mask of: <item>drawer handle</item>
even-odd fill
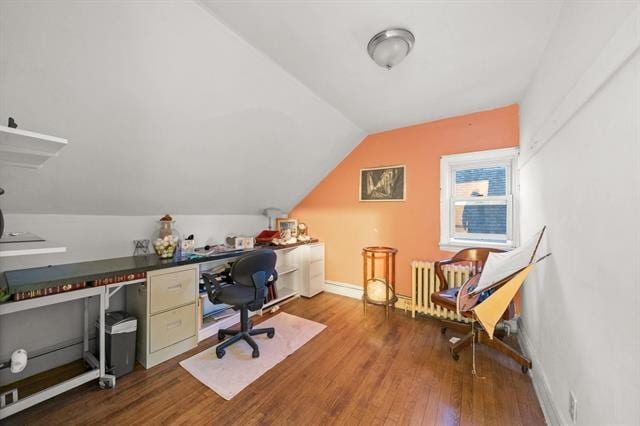
[[[168,287],[167,286],[167,290],[170,291],[177,290],[182,288],[182,284],[179,283]]]
[[[178,320],[167,324],[166,328],[169,329],[180,327],[182,323],[182,320]]]

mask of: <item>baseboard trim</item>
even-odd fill
[[[363,293],[363,287],[352,284],[326,280],[322,289],[326,292],[340,295],[356,299],[362,299]]]
[[[517,336],[520,346],[524,352],[533,362],[533,368],[529,370],[529,374],[532,380],[535,392],[543,412],[547,425],[554,426],[560,426],[565,424],[562,420],[557,408],[553,402],[551,393],[546,376],[540,364],[537,362],[538,358],[537,353],[528,336],[526,329],[523,325],[522,320],[519,320],[519,330]]]
[[[361,300],[363,296],[363,289],[361,286],[353,284],[334,281],[325,281],[323,288],[325,292],[336,294],[356,299]],[[395,305],[395,307],[407,311],[411,311],[411,298],[409,297],[398,294],[398,300]]]

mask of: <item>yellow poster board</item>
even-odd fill
[[[493,338],[496,325],[513,299],[531,270],[535,264],[531,264],[519,272],[508,282],[502,286],[492,294],[485,300],[472,309],[476,317],[491,338]]]

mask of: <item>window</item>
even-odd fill
[[[487,247],[511,248],[517,245],[517,217],[516,213],[517,191],[517,148],[511,148],[445,156],[441,157],[441,231],[440,246],[442,250],[457,251],[465,247],[481,246]]]

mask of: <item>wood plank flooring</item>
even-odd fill
[[[398,309],[386,322],[382,308],[370,307],[365,318],[359,301],[331,294],[321,294],[311,299],[299,299],[282,306],[283,311],[325,324],[327,329],[253,383],[230,401],[226,401],[201,383],[179,366],[178,362],[216,344],[216,336],[204,341],[195,349],[149,370],[138,367],[134,372],[119,379],[115,389],[101,391],[96,384],[87,384],[6,419],[4,423],[11,425],[94,424],[237,424],[248,425],[261,424],[324,425],[328,424],[451,425],[543,425],[544,419],[530,380],[513,361],[484,347],[478,347],[477,365],[480,378],[471,375],[471,351],[464,351],[457,363],[449,356],[447,338],[440,334],[437,320],[425,318],[413,319]]]

